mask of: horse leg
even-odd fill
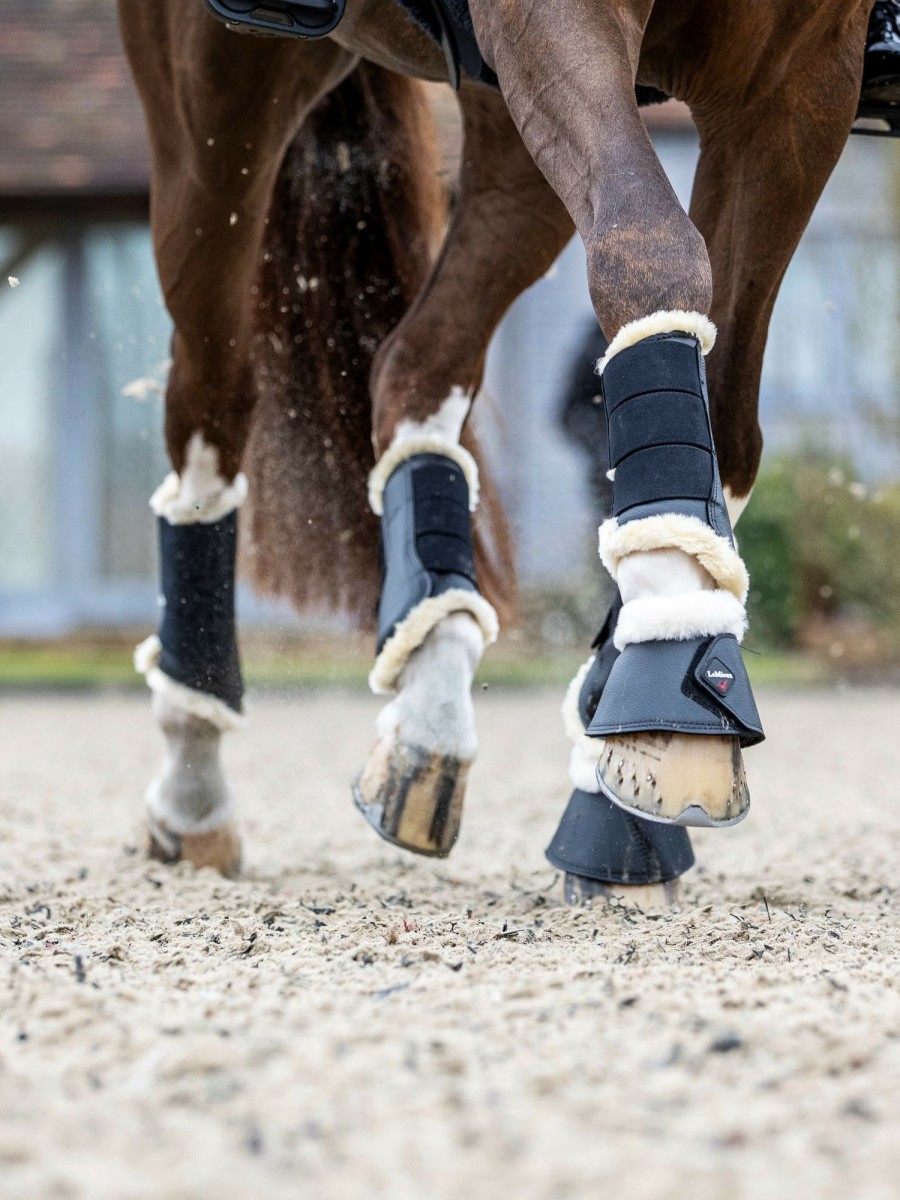
[[[868,6],[863,4],[847,28],[843,4],[832,19],[823,21],[815,38],[805,32],[792,51],[787,27],[777,39],[790,62],[771,57],[748,61],[744,48],[739,53],[745,71],[752,71],[756,86],[751,89],[733,63],[726,72],[733,91],[723,88],[720,76],[708,81],[702,74],[692,88],[691,104],[702,147],[691,204],[691,217],[706,239],[713,269],[714,299],[711,314],[718,329],[716,351],[709,361],[710,405],[724,493],[734,523],[749,500],[761,457],[762,437],[758,422],[759,385],[770,318],[783,275],[846,142],[857,98]],[[816,102],[822,94],[830,97],[827,108]],[[795,24],[792,12],[786,24]]]
[[[157,263],[166,303],[174,323],[173,364],[166,397],[165,435],[173,470],[150,501],[159,523],[162,618],[158,633],[137,648],[136,663],[153,691],[153,709],[168,744],[163,768],[146,793],[151,855],[169,863],[181,859],[232,874],[240,867],[240,844],[231,821],[231,794],[219,763],[220,734],[241,724],[243,687],[235,631],[234,594],[237,512],[248,488],[240,467],[255,399],[252,358],[253,294],[273,187],[288,144],[309,108],[352,66],[353,58],[329,44],[310,48],[234,36],[197,6],[148,15],[146,6],[121,3],[120,14],[126,48],[146,112],[152,150],[152,226]]]
[[[723,495],[733,527],[749,499],[761,456],[762,440],[757,414],[759,385],[769,321],[783,275],[844,145],[854,117],[865,34],[866,5],[861,5],[848,23],[846,5],[835,3],[820,8],[808,25],[797,26],[794,6],[773,7],[767,14],[768,29],[748,20],[746,35],[720,38],[721,54],[694,69],[690,49],[685,52],[681,78],[699,130],[702,149],[690,214],[708,245],[714,279],[712,315],[718,329],[715,354],[709,360],[710,409]],[[679,57],[671,36],[661,35],[642,66],[665,85],[673,56]],[[710,663],[708,653],[700,665],[707,679],[727,693],[741,681],[731,662]],[[633,812],[659,816],[659,799],[652,787],[626,799]],[[621,793],[620,762],[605,760],[606,780]],[[687,47],[698,47],[700,29],[688,23],[681,33]],[[627,558],[619,564],[621,586],[634,585],[633,567]],[[701,20],[714,21],[717,15],[709,5]],[[830,97],[827,107],[817,103],[822,94]],[[656,772],[655,764],[647,763],[647,776]],[[735,811],[726,807],[720,810],[727,818]]]
[[[734,546],[712,442],[703,364],[716,334],[710,321],[711,269],[703,238],[681,208],[649,141],[634,98],[634,84],[650,0],[573,0],[562,25],[549,6],[502,5],[473,0],[472,9],[481,46],[497,72],[512,115],[541,170],[564,200],[586,245],[592,301],[610,345],[600,367],[609,426],[611,466],[615,469],[612,519],[601,528],[601,554],[625,601],[613,637],[620,650],[587,733],[594,739],[598,782],[614,803],[664,822],[724,826],[742,818],[749,802],[739,748],[763,737],[737,643],[745,625],[746,572]]]
[[[478,747],[470,687],[485,646],[497,636],[497,615],[478,590],[471,539],[472,517],[478,503],[478,469],[473,456],[459,443],[462,430],[481,380],[486,349],[493,330],[512,301],[548,270],[572,233],[571,220],[525,150],[500,97],[480,89],[464,88],[461,96],[465,141],[457,207],[440,256],[416,302],[377,356],[373,374],[373,433],[378,461],[370,478],[370,504],[382,520],[383,582],[379,610],[378,655],[369,681],[377,694],[394,695],[377,720],[378,740],[354,787],[356,803],[381,835],[406,849],[441,857],[450,851],[458,834],[467,773]]]

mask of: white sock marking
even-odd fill
[[[376,723],[378,733],[437,754],[449,754],[466,761],[473,760],[477,751],[477,737],[471,693],[472,682],[484,649],[484,640],[481,630],[472,617],[465,613],[456,613],[441,619],[419,648],[413,651],[401,675],[399,693],[379,714]]]
[[[232,805],[231,790],[222,773],[219,758],[221,730],[211,723],[172,704],[162,693],[153,694],[153,711],[166,739],[166,753],[160,773],[147,789],[145,800],[151,817],[165,829],[177,834],[202,833],[219,827],[230,817]]]
[[[406,440],[428,437],[454,445],[459,444],[463,426],[471,406],[472,396],[459,386],[454,384],[449,395],[440,405],[438,411],[421,422],[403,420],[397,425],[392,443],[393,446]]]

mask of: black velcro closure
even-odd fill
[[[657,391],[686,392],[699,396],[703,396],[699,346],[695,338],[667,335],[658,339],[646,339],[618,353],[606,365],[602,378],[602,388],[608,415],[612,413],[620,404],[634,396]]]
[[[424,568],[431,572],[448,572],[460,574],[475,582],[475,567],[469,507],[468,485],[461,468],[451,461],[444,460],[418,464],[412,475],[416,552]]]
[[[668,445],[638,450],[616,467],[613,511],[616,516],[636,505],[677,499],[708,500],[713,489],[713,459],[710,451],[687,445]]]
[[[236,711],[240,711],[243,688],[237,652],[234,603],[237,514],[233,512],[215,523],[174,525],[162,518],[158,521],[162,592],[165,601],[159,631],[162,647],[159,667],[170,678],[192,689],[211,694]]]
[[[471,540],[465,541],[448,535],[432,533],[418,537],[416,541],[416,551],[423,566],[430,572],[459,574],[466,577],[473,583],[477,583],[473,550]]]
[[[711,450],[712,446],[705,406],[702,398],[682,392],[656,392],[636,397],[618,406],[609,418],[609,448],[611,465],[617,467],[621,461],[639,449],[662,445],[687,444]]]

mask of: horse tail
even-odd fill
[[[405,313],[423,283],[443,231],[447,212],[430,109],[422,84],[364,62],[316,106],[287,151],[273,197],[260,276],[255,293],[258,399],[245,461],[252,488],[243,559],[259,591],[287,598],[299,609],[342,610],[369,624],[374,618],[378,592],[377,520],[366,506],[366,480],[373,463],[369,377],[375,351]],[[488,482],[474,537],[484,593],[509,615],[514,591],[511,544],[497,495]]]

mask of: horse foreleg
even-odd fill
[[[652,7],[648,0],[573,0],[562,23],[551,5],[492,5],[486,0],[473,0],[472,9],[482,48],[497,71],[507,102],[525,143],[571,213],[587,248],[591,297],[610,345],[600,368],[609,425],[614,517],[601,528],[601,557],[620,587],[624,603],[613,637],[619,653],[587,732],[595,744],[596,774],[601,787],[617,805],[667,823],[729,825],[743,816],[749,803],[739,748],[763,737],[737,643],[744,630],[746,574],[734,547],[712,440],[702,361],[716,337],[708,315],[711,298],[711,268],[702,236],[681,208],[650,143],[634,99],[634,84],[645,24]]]
[[[373,375],[373,426],[378,462],[370,479],[370,503],[381,517],[384,575],[379,612],[378,654],[370,680],[376,694],[397,694],[378,717],[378,740],[355,786],[356,803],[383,836],[408,849],[437,856],[448,854],[457,838],[467,775],[478,745],[470,687],[484,647],[497,636],[497,615],[478,590],[471,537],[472,516],[478,504],[478,467],[459,439],[480,381],[487,347],[492,332],[511,302],[550,267],[572,233],[570,219],[523,147],[500,98],[478,89],[465,89],[460,99],[466,132],[458,205],[439,260],[415,304],[379,353]]]
[[[151,14],[145,6],[122,3],[120,10],[125,44],[146,111],[152,151],[152,225],[157,263],[165,300],[174,323],[173,365],[166,397],[165,434],[173,470],[151,499],[159,528],[162,615],[158,633],[139,647],[135,659],[153,692],[153,708],[168,744],[163,770],[145,793],[151,854],[167,862],[183,859],[231,874],[239,868],[240,844],[232,824],[230,791],[219,765],[220,734],[241,724],[243,687],[236,637],[234,605],[237,512],[248,488],[240,467],[256,396],[252,360],[255,303],[253,296],[273,188],[287,146],[309,108],[352,65],[352,58],[333,46],[303,47],[234,36],[197,6],[186,11],[179,4]]]
[[[691,105],[702,142],[690,213],[707,242],[713,270],[714,298],[711,314],[718,328],[716,350],[708,362],[711,414],[725,495],[734,524],[748,501],[760,463],[763,439],[758,420],[759,384],[770,319],[783,276],[846,141],[855,112],[868,9],[863,4],[850,27],[844,25],[842,12],[838,31],[821,22],[817,37],[794,29],[797,47],[791,48],[789,27],[773,39],[785,52],[785,60],[761,57],[744,65],[756,84],[752,89],[738,71],[727,76],[734,91],[722,87],[722,77],[697,79]],[[794,12],[786,14],[785,25],[793,27]],[[820,96],[828,96],[827,106],[817,102]]]

